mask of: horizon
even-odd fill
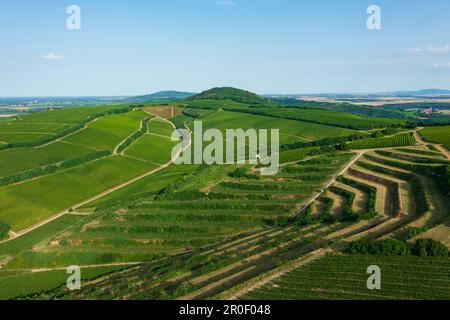
[[[450,89],[436,88],[426,88],[415,90],[395,90],[383,92],[325,92],[311,93],[307,92],[299,93],[259,93],[255,92],[245,89],[239,88],[235,88],[238,89],[248,91],[256,94],[260,96],[309,96],[332,95],[379,95],[388,94],[411,93],[416,93],[416,92],[432,90],[447,91],[450,95]],[[190,93],[196,95],[208,90],[221,87],[213,87],[197,92],[191,92],[183,90],[165,90],[157,91],[135,95],[76,95],[72,96],[68,95],[54,96],[0,96],[0,99],[14,99],[37,98],[37,99],[41,98],[114,98],[118,99],[123,98],[131,98],[144,96],[156,94],[164,92],[169,92]]]
[[[395,2],[384,0],[376,1],[381,10],[381,30],[369,30],[367,26],[367,9],[374,2],[365,0],[353,0],[340,3],[330,0],[301,2],[288,0],[274,1],[239,0],[227,1],[197,0],[145,1],[140,0],[133,3],[118,1],[62,1],[57,4],[48,0],[30,2],[20,0],[10,3],[4,3],[0,12],[0,34],[4,48],[0,53],[0,97],[95,97],[138,96],[171,88],[182,88],[188,92],[201,92],[204,88],[228,86],[242,88],[260,94],[291,94],[298,91],[304,94],[389,92],[393,91],[415,91],[424,88],[450,88],[450,48],[448,39],[450,3],[445,0],[437,0],[430,6],[424,1]],[[65,12],[74,3],[81,9],[80,30],[69,30],[65,24],[70,16]]]

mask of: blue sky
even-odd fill
[[[199,91],[216,86],[234,86],[260,93],[368,92],[432,88],[450,88],[450,0],[307,0],[102,0],[8,0],[0,3],[0,96],[131,95],[135,95],[170,89],[189,91]],[[372,4],[380,5],[382,12],[382,31],[369,31],[366,26],[367,7]],[[66,29],[66,7],[76,3],[81,9],[82,30],[70,31]]]

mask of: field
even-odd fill
[[[420,131],[421,135],[428,141],[440,144],[445,145],[447,149],[450,149],[450,126],[446,126],[442,127],[428,127]]]
[[[450,299],[450,278],[449,259],[441,258],[394,257],[342,256],[330,256],[311,264],[297,269],[285,275],[281,278],[244,296],[243,300],[332,300],[336,299],[355,300],[405,300],[416,299],[420,300],[429,299],[446,300]],[[365,270],[372,265],[378,265],[382,271],[382,290],[368,290],[366,283],[368,276]]]
[[[20,172],[67,160],[86,155],[95,151],[95,150],[86,147],[63,143],[64,142],[58,142],[37,148],[25,148],[5,150],[0,153],[0,161],[2,165],[0,168],[0,177],[8,176]]]
[[[358,130],[365,130],[373,128],[385,127],[385,126],[401,124],[402,121],[391,119],[384,119],[372,118],[370,119],[356,115],[329,110],[309,108],[250,108],[248,109],[241,109],[238,111],[254,114],[265,115],[269,116],[302,121],[313,123],[333,126]]]
[[[98,107],[67,108],[60,110],[41,112],[23,115],[17,118],[5,120],[0,123],[0,142],[7,143],[29,142],[40,138],[53,136],[52,135],[67,129],[93,115],[103,112],[109,111],[120,108],[122,106],[102,106]]]
[[[141,111],[134,111],[126,114],[114,115],[101,118],[89,125],[86,129],[69,136],[63,140],[63,141],[86,147],[89,147],[98,150],[113,150],[119,143],[138,129],[142,120],[148,115]]]
[[[36,179],[22,184],[0,187],[0,220],[9,223],[14,231],[20,231],[78,203],[83,200],[96,195],[127,180],[140,175],[157,167],[137,160],[115,156],[84,165],[66,171]]]
[[[204,131],[210,128],[216,128],[220,130],[224,133],[226,129],[242,129],[246,130],[251,128],[256,129],[268,129],[275,128],[280,130],[280,145],[301,141],[306,141],[317,140],[325,138],[351,135],[356,132],[348,129],[338,128],[329,126],[313,124],[306,122],[276,118],[264,116],[222,111],[212,114],[207,117],[202,119]]]

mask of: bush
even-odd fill
[[[10,230],[10,226],[8,224],[1,222],[0,223],[0,239],[4,239],[7,238]]]
[[[415,244],[413,248],[413,253],[418,256],[421,257],[448,257],[448,248],[444,245],[438,241],[437,241],[430,239],[420,239],[415,242]]]

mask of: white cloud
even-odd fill
[[[450,68],[450,60],[449,62],[439,63],[435,63],[434,66],[436,68]]]
[[[445,46],[435,47],[431,46],[424,48],[415,48],[410,50],[409,49],[410,53],[419,54],[439,54],[450,53],[450,45],[443,45]]]
[[[230,0],[215,0],[210,2],[212,3],[212,4],[220,6],[234,6],[237,4],[234,1]]]
[[[59,60],[63,59],[63,57],[58,55],[54,53],[48,53],[41,56],[42,59],[47,60],[53,60],[51,61]]]

